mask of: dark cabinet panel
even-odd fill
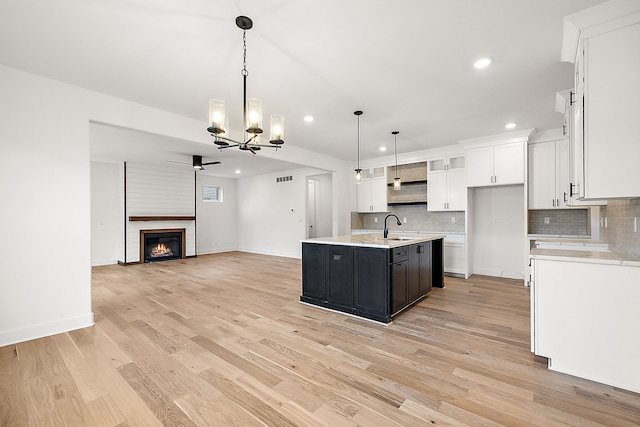
[[[327,245],[318,244],[302,244],[302,292],[304,296],[324,300],[326,299],[326,285],[325,262]]]
[[[342,305],[349,307],[353,306],[353,246],[329,245],[327,248],[327,299],[328,302]]]
[[[416,301],[421,295],[421,263],[422,259],[421,248],[422,244],[416,244],[408,247],[409,252],[408,261],[409,259],[408,268],[408,282],[407,286],[408,298],[408,302]]]
[[[421,296],[431,291],[432,287],[432,242],[427,242],[419,244],[420,260],[420,279],[419,292]]]
[[[389,311],[389,281],[388,277],[389,255],[387,250],[382,250],[377,248],[357,247],[354,252],[354,306],[356,310],[369,314],[378,316],[382,319],[387,318]]]
[[[392,314],[394,314],[407,305],[408,301],[408,296],[407,291],[409,272],[409,262],[407,258],[406,260],[395,262],[391,265],[391,277],[392,281],[391,285],[392,291]]]

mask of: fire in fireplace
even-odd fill
[[[140,260],[145,263],[184,258],[185,252],[185,248],[184,229],[177,230],[141,230],[140,234],[141,254]]]

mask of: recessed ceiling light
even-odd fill
[[[386,151],[386,147],[382,146],[379,148],[379,151],[383,152]]]
[[[236,169],[235,172],[236,174],[240,174],[242,172],[238,169]]]
[[[510,129],[512,129],[516,127],[516,123],[509,123],[505,125],[505,128]]]
[[[486,57],[478,59],[474,64],[474,67],[478,69],[480,69],[484,68],[488,66],[492,63],[493,59],[492,57]]]
[[[313,122],[314,118],[313,116],[308,115],[304,117],[304,121],[308,123]]]

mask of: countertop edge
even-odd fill
[[[613,251],[604,252],[598,251],[565,250],[561,249],[545,249],[535,248],[530,251],[529,258],[534,259],[570,262],[575,262],[597,264],[617,265],[635,267],[640,267],[640,259],[626,254]]]
[[[411,240],[394,240],[384,239],[378,234],[365,234],[331,237],[304,239],[299,242],[303,243],[322,244],[349,246],[368,247],[389,249],[413,244],[426,242],[445,238],[445,235],[440,235],[410,234],[402,233],[401,237],[405,238],[410,236]],[[396,236],[396,233],[391,233],[391,237]]]

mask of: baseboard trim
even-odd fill
[[[53,335],[67,332],[92,326],[94,325],[94,314],[91,312],[86,314],[64,319],[57,320],[7,331],[0,331],[0,347],[27,341]]]

